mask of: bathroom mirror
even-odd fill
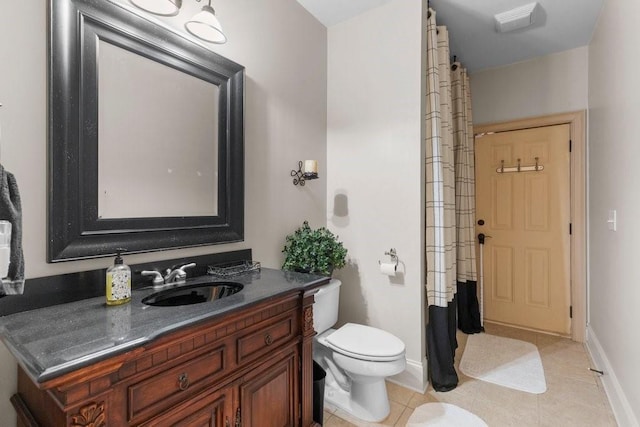
[[[49,143],[48,260],[52,262],[112,255],[120,247],[128,253],[240,241],[243,237],[244,211],[243,118],[244,68],[165,28],[108,1],[78,0],[57,0],[50,3],[49,74]]]

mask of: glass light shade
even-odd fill
[[[141,9],[154,14],[162,16],[174,16],[178,14],[180,9],[182,5],[182,0],[129,0],[133,5]]]
[[[212,7],[205,5],[200,12],[193,16],[185,25],[185,27],[189,33],[202,40],[213,43],[222,44],[228,41],[226,37]]]

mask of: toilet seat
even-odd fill
[[[336,331],[325,336],[318,337],[323,344],[337,352],[347,356],[366,361],[378,361],[380,362],[397,360],[403,356],[405,352],[405,345],[399,338],[383,330],[359,324],[347,323]]]

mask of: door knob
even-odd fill
[[[485,239],[487,238],[491,238],[492,237],[483,233],[479,233],[478,236],[479,244],[483,245],[485,243]]]

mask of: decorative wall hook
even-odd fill
[[[317,160],[305,160],[303,164],[303,160],[298,162],[298,170],[291,170],[290,176],[294,177],[293,184],[296,185],[304,186],[306,181],[307,180],[318,179],[317,166]]]

